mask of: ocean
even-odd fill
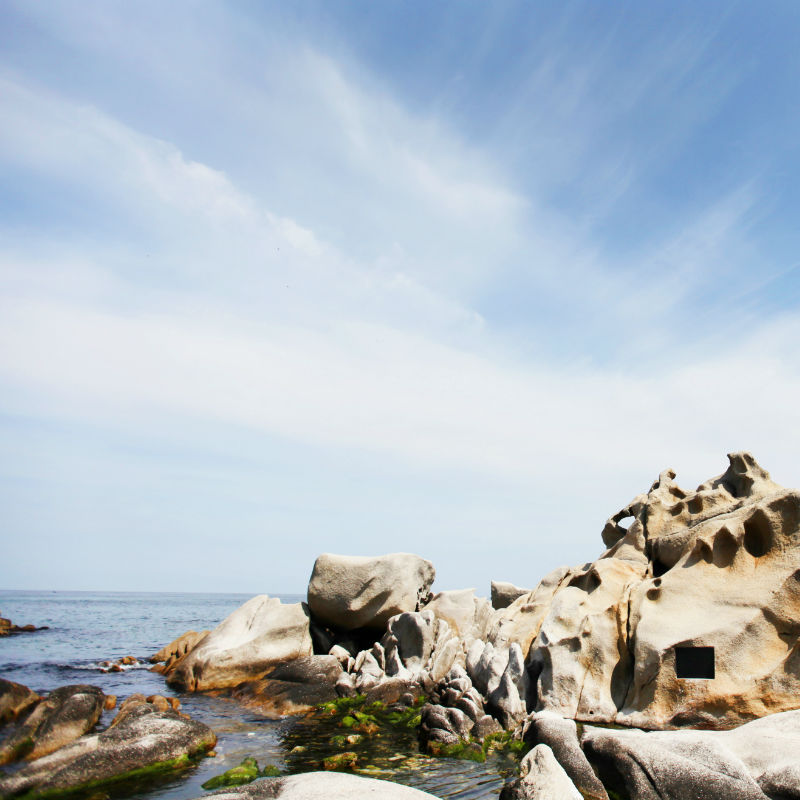
[[[317,753],[326,742],[313,740],[321,731],[294,718],[271,720],[243,708],[233,700],[173,692],[160,675],[149,671],[149,656],[185,631],[211,629],[252,596],[244,594],[0,591],[0,614],[18,625],[48,626],[46,630],[0,638],[0,677],[23,684],[41,693],[65,685],[89,682],[121,700],[134,693],[179,696],[183,711],[212,727],[218,738],[216,757],[202,759],[197,765],[177,775],[142,786],[110,788],[107,798],[187,800],[205,795],[201,784],[252,755],[262,767],[271,764],[288,773],[315,769],[314,761],[290,756],[290,750],[302,741],[310,753]],[[483,764],[467,761],[431,758],[419,754],[412,734],[402,740],[379,743],[363,774],[392,780],[427,791],[439,797],[478,800],[496,797],[512,767],[506,758],[491,757]],[[101,662],[117,660],[130,655],[145,663],[114,673],[102,672]],[[297,602],[305,598],[298,595],[276,595],[286,602]],[[108,725],[117,711],[105,712],[99,726]]]

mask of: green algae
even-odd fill
[[[358,759],[358,754],[350,750],[342,753],[332,755],[324,759],[322,763],[325,770],[333,771],[334,770],[352,770],[356,767]]]
[[[268,765],[263,770],[259,770],[258,764],[255,758],[247,757],[238,765],[217,776],[213,777],[201,785],[205,790],[244,785],[250,783],[260,777],[275,777],[281,774],[279,769],[273,765]]]

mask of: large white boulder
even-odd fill
[[[383,629],[390,618],[403,612],[416,611],[428,599],[429,589],[435,578],[435,569],[430,562],[414,554],[395,553],[377,557],[363,557],[326,554],[320,555],[315,562],[308,588],[308,605],[315,620],[341,630],[352,630],[362,628]]]
[[[438,800],[434,796],[422,791],[393,782],[336,772],[311,772],[278,778],[268,778],[256,781],[247,785],[228,789],[222,789],[204,797],[214,797],[218,800],[363,800]]]
[[[189,691],[200,691],[237,686],[244,681],[262,677],[275,663],[311,656],[313,649],[309,628],[309,615],[304,603],[283,604],[279,599],[261,595],[251,599],[235,611],[199,642],[197,646],[177,661],[166,675],[168,684]]]

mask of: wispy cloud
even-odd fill
[[[563,524],[563,550],[542,532],[530,548],[552,548],[547,558],[572,561],[593,555],[597,531],[578,527],[624,502],[669,463],[699,482],[730,448],[751,447],[786,483],[800,482],[794,461],[800,364],[794,348],[800,321],[791,308],[772,320],[751,312],[750,303],[764,282],[748,265],[764,264],[752,229],[764,191],[756,170],[678,208],[676,218],[622,241],[600,223],[616,224],[654,163],[714,113],[701,103],[708,85],[691,80],[707,56],[708,40],[695,34],[650,58],[643,45],[639,70],[624,71],[601,45],[584,60],[556,49],[539,52],[525,91],[483,143],[460,132],[453,120],[403,102],[374,74],[358,75],[357,63],[298,39],[279,46],[266,33],[200,59],[209,31],[201,24],[172,35],[175,48],[160,54],[157,30],[147,76],[176,93],[175,59],[189,59],[200,87],[186,87],[188,109],[209,128],[205,138],[180,119],[170,125],[143,112],[134,123],[121,111],[8,68],[0,79],[0,163],[11,177],[9,191],[31,192],[37,202],[3,226],[0,264],[0,412],[14,418],[86,426],[133,436],[160,430],[163,452],[171,449],[170,428],[188,427],[215,459],[240,447],[238,433],[312,453],[360,453],[375,463],[395,465],[397,486],[434,475],[499,492],[442,509],[428,496],[424,510],[457,519],[446,535],[477,540],[499,496],[523,520],[504,535],[511,546],[525,545],[533,506],[550,509],[539,519],[549,532]],[[669,132],[634,146],[614,138],[660,86],[669,96],[657,113],[681,105],[683,117]],[[71,46],[89,47],[120,69],[100,33],[117,28],[116,13],[98,7],[98,19],[86,30],[55,15],[49,22]],[[215,9],[221,42],[239,41],[238,19]],[[536,163],[514,172],[511,157],[526,134]],[[344,487],[342,504],[359,507],[358,487]],[[497,574],[508,554],[481,551]],[[282,479],[301,483],[305,469],[294,464]],[[554,200],[559,180],[570,188],[570,203]],[[133,25],[125,34],[139,48],[148,39]],[[209,101],[218,106],[219,128],[207,114]],[[602,90],[616,76],[618,93]]]

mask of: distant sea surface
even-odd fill
[[[253,595],[227,594],[18,591],[0,591],[0,615],[19,625],[48,626],[48,630],[0,638],[0,677],[21,683],[41,693],[68,684],[90,683],[121,699],[133,694],[176,696],[160,675],[149,671],[149,657],[185,631],[211,629]],[[138,790],[110,791],[111,798],[165,798],[183,800],[204,796],[201,784],[252,755],[262,767],[271,764],[287,769],[285,740],[296,724],[293,719],[268,720],[230,700],[195,694],[178,694],[184,712],[210,726],[218,736],[217,757],[202,759],[196,767],[171,779]],[[408,758],[401,762],[398,755],[398,766],[389,773],[375,775],[419,788],[440,797],[479,800],[497,796],[504,780],[492,758],[484,764],[448,759]],[[115,660],[131,655],[144,663],[119,673],[103,673],[100,661]],[[306,599],[299,595],[275,595],[287,603]],[[100,725],[108,725],[116,711],[105,712]]]

